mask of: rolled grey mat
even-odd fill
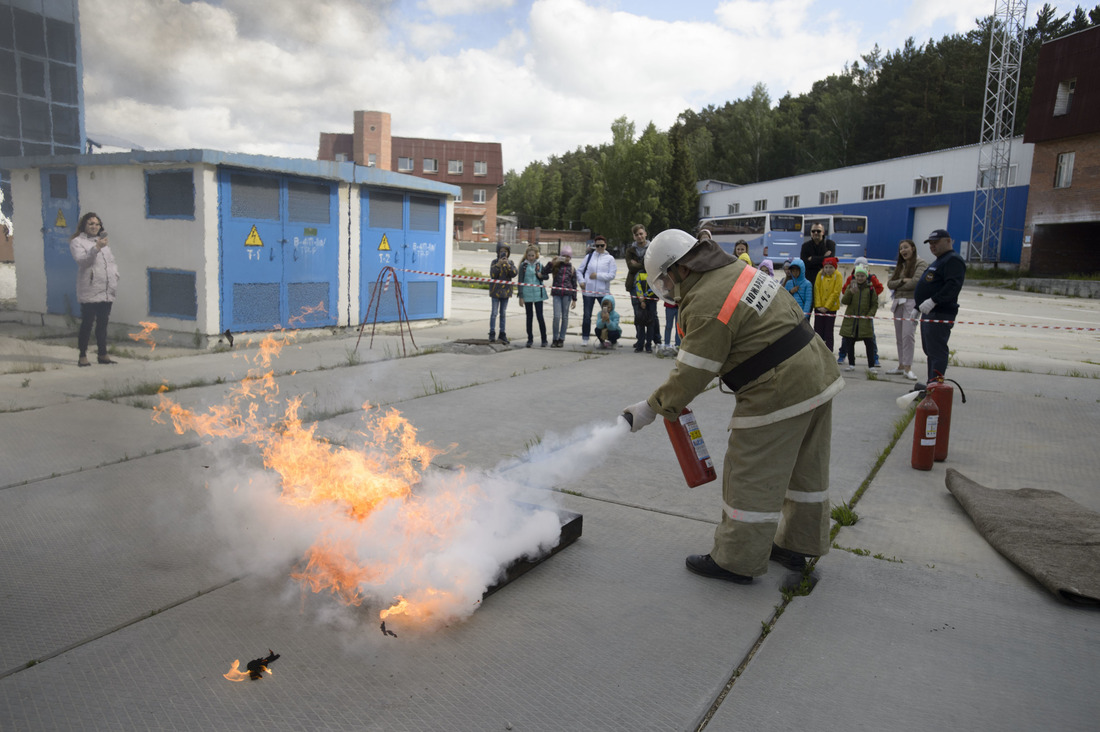
[[[1070,603],[1100,606],[1100,513],[1093,512],[1056,491],[1028,488],[1013,490],[990,489],[975,482],[953,469],[948,469],[945,481],[948,489],[967,512],[981,535],[999,552],[1060,598]]]

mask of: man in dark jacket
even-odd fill
[[[800,256],[806,266],[804,274],[811,284],[815,283],[818,272],[822,269],[825,257],[833,257],[836,249],[835,243],[830,239],[825,238],[824,229],[822,223],[814,223],[811,228],[811,238],[805,241],[801,249]]]
[[[938,228],[932,232],[926,241],[936,259],[925,271],[915,289],[914,298],[922,314],[920,326],[922,348],[927,358],[927,378],[930,383],[946,373],[949,357],[948,341],[959,309],[958,297],[965,278],[966,264],[960,255],[954,251],[952,239],[947,231]]]

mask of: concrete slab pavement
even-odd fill
[[[373,612],[334,613],[326,601],[299,593],[287,578],[229,566],[222,550],[229,539],[215,529],[206,479],[214,450],[186,448],[196,437],[149,425],[149,405],[141,397],[87,402],[88,394],[153,381],[205,384],[171,394],[188,406],[215,404],[249,368],[239,352],[0,377],[0,390],[23,410],[0,413],[5,463],[17,469],[0,483],[0,729],[187,729],[233,726],[243,720],[270,729],[698,729],[936,729],[1086,728],[1098,710],[1086,683],[1100,671],[1095,611],[1067,608],[1001,559],[976,533],[943,485],[943,466],[920,474],[908,468],[910,426],[856,505],[862,521],[839,532],[838,544],[902,559],[903,565],[835,550],[819,561],[820,584],[771,622],[790,574],[773,563],[768,575],[747,588],[706,580],[685,572],[683,556],[707,550],[718,514],[718,484],[686,489],[659,425],[616,441],[604,461],[555,496],[563,506],[586,516],[582,539],[483,603],[471,618],[431,635],[381,636]],[[432,442],[458,445],[436,463],[491,468],[546,437],[610,421],[623,406],[644,397],[663,378],[672,362],[620,351],[599,355],[564,349],[517,349],[480,357],[439,352],[393,361],[399,338],[387,334],[353,359],[347,332],[286,347],[276,366],[283,395],[304,394],[326,436],[350,438],[360,422],[352,407],[364,396],[391,402]],[[971,402],[957,407],[949,465],[992,487],[1049,486],[1098,511],[1094,457],[1087,444],[1098,426],[1095,380],[953,367]],[[848,501],[889,445],[900,413],[892,401],[909,383],[895,378],[870,379],[859,369],[835,402],[831,495]],[[416,330],[417,345],[430,350],[457,338],[484,337],[487,297],[458,292],[455,319]],[[713,454],[723,455],[731,398],[707,391],[693,405]],[[232,684],[221,677],[234,657],[246,662],[270,648],[284,654],[265,682]],[[109,447],[85,445],[88,426],[108,419]],[[1075,358],[1100,362],[1100,349],[1087,340]],[[248,448],[230,448],[233,458],[251,465],[257,458]],[[107,465],[92,458],[121,449],[121,461]],[[1037,353],[1032,365],[1071,359]],[[55,464],[73,472],[52,479]],[[765,623],[771,630],[752,656]],[[125,452],[137,440],[145,452]]]

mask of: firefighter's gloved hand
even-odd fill
[[[632,433],[637,432],[654,421],[657,415],[649,406],[645,400],[624,409],[623,416],[626,418]]]
[[[918,308],[922,314],[927,314],[935,307],[935,303],[930,297],[919,304]]]

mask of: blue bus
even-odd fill
[[[744,241],[748,246],[748,254],[753,263],[758,263],[768,257],[778,264],[789,258],[799,257],[803,241],[803,215],[795,213],[779,213],[757,212],[752,214],[727,216],[704,219],[699,223],[699,230],[707,229],[713,239],[726,251],[732,254],[737,241]]]

